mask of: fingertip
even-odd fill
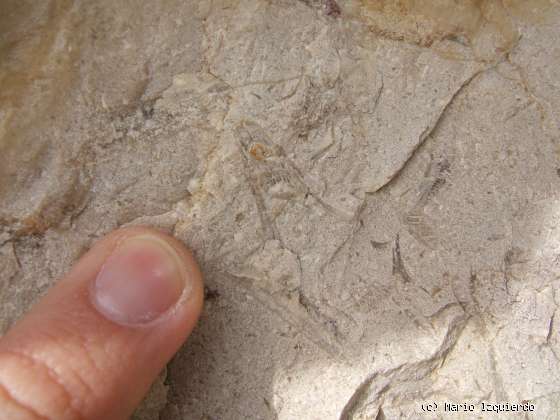
[[[184,307],[189,308],[189,313],[194,313],[200,306],[202,283],[200,271],[190,251],[178,241],[168,235],[149,229],[136,229],[120,236],[110,254],[99,271],[90,288],[90,297],[97,310],[107,318],[115,323],[130,326],[141,326],[156,322],[162,322],[173,316]]]
[[[23,354],[25,360],[32,359],[57,375],[57,382],[62,383],[80,413],[89,418],[114,418],[129,415],[161,370],[190,334],[197,321],[203,306],[203,288],[201,272],[191,251],[181,242],[166,233],[148,227],[136,226],[117,230],[101,239],[75,264],[73,268],[0,342],[0,353],[11,354],[9,363],[18,363],[13,353]],[[19,382],[18,391],[26,388],[20,379],[9,376],[19,369],[18,365],[3,377],[0,371],[0,383]],[[24,394],[17,396],[23,401],[50,401],[49,390],[46,386],[44,399]],[[51,413],[52,408],[32,406],[34,410],[55,418],[59,413]],[[34,367],[25,366],[27,374],[23,382],[35,376]]]

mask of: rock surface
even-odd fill
[[[4,0],[0,6],[0,329],[4,332],[96,239],[117,227],[129,224],[151,224],[174,234],[194,250],[205,274],[207,290],[206,308],[196,332],[167,368],[136,417],[144,419],[331,419],[472,418],[472,414],[423,413],[423,402],[532,402],[536,410],[527,417],[552,420],[560,410],[560,340],[556,317],[560,269],[560,4],[554,0],[374,1],[264,0],[134,1]],[[495,417],[528,418],[520,412]]]

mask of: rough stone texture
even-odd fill
[[[530,401],[537,409],[528,418],[554,419],[560,411],[559,329],[556,320],[560,267],[560,6],[557,1],[321,1],[317,0],[61,1],[4,0],[0,6],[0,327],[3,332],[99,237],[120,225],[149,223],[171,232],[194,250],[204,271],[207,287],[206,308],[194,335],[173,360],[136,416],[165,419],[351,419],[442,418],[421,412],[422,402]]]

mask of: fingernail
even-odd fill
[[[176,305],[185,289],[186,280],[181,260],[174,249],[163,240],[155,236],[146,235],[125,239],[113,252],[108,258],[98,274],[91,289],[92,300],[97,310],[107,318],[119,324],[126,325],[140,325],[147,324],[157,319]]]

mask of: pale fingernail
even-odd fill
[[[119,324],[128,325],[143,325],[155,320],[174,307],[184,292],[187,281],[182,261],[173,248],[161,238],[149,234],[125,239],[123,243],[118,246],[108,258],[98,274],[91,288],[91,294],[92,300],[97,310],[107,318]]]

